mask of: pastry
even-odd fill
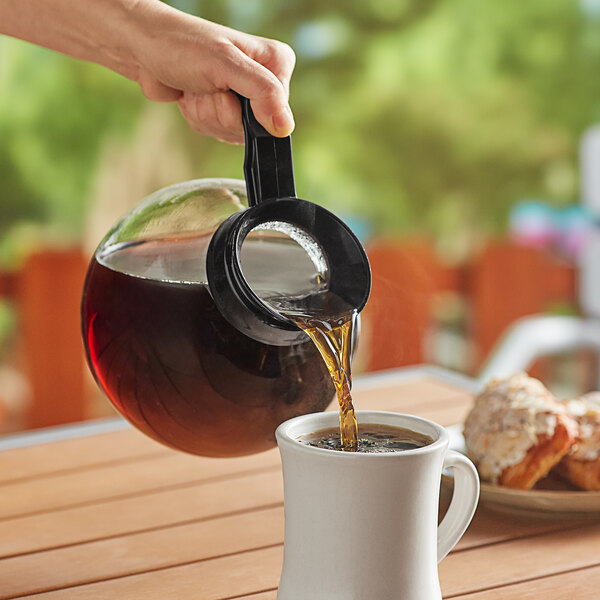
[[[570,451],[561,461],[556,470],[561,475],[577,486],[585,490],[600,490],[600,392],[592,392],[574,400],[569,400],[564,403],[568,411],[577,422],[579,429],[578,439]]]
[[[539,380],[530,377],[525,373],[518,373],[508,378],[492,380],[481,394],[476,397],[474,405],[465,422],[464,434],[468,455],[476,465],[482,480],[517,489],[529,489],[552,469],[570,449],[576,441],[578,432],[577,424],[564,407]]]

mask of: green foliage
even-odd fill
[[[5,300],[0,299],[0,349],[8,339],[13,335],[16,328],[16,315],[13,306]]]
[[[136,85],[109,71],[94,65],[86,64],[16,40],[0,38],[0,53],[3,68],[0,72],[0,175],[1,182],[0,235],[19,219],[40,220],[55,225],[67,234],[75,235],[80,227],[101,141],[106,134],[121,130],[125,136],[136,122],[138,109],[142,101]]]
[[[425,231],[448,238],[472,230],[486,232],[503,230],[510,205],[523,197],[540,197],[558,204],[577,200],[577,146],[582,130],[600,119],[600,20],[577,0],[494,2],[490,0],[331,0],[325,4],[320,0],[172,0],[178,8],[230,26],[291,43],[299,57],[290,95],[297,125],[293,138],[297,185],[300,196],[326,205],[340,213],[359,215],[382,233]],[[75,232],[81,222],[100,144],[108,132],[130,132],[143,99],[136,85],[99,67],[84,64],[11,40],[1,40],[0,101],[0,173],[4,196],[0,205],[0,232],[21,218],[47,219]],[[180,139],[198,167],[197,176],[241,177],[242,150],[191,134],[182,123]]]
[[[600,22],[583,14],[577,0],[529,0],[525,3],[501,3],[481,0],[375,1],[291,1],[231,0],[227,3],[197,2],[197,13],[207,18],[290,43],[299,55],[290,99],[297,119],[294,147],[298,188],[302,196],[329,206],[338,212],[359,214],[383,233],[422,231],[448,237],[469,228],[487,232],[503,231],[510,206],[522,197],[540,197],[557,204],[577,201],[577,146],[582,131],[600,118]],[[239,15],[246,16],[247,28]]]

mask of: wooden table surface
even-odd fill
[[[34,435],[33,444],[0,451],[0,599],[34,596],[35,600],[88,599],[148,600],[169,598],[203,600],[275,600],[282,559],[283,522],[282,483],[278,450],[239,459],[211,459],[194,457],[172,451],[117,423],[116,430],[41,443]],[[532,598],[589,600],[600,598],[600,522],[512,517],[480,507],[470,528],[455,549],[440,565],[440,578],[444,597],[468,600],[520,600]],[[419,415],[448,425],[462,421],[472,400],[469,383],[431,369],[415,369],[356,380],[355,403],[358,409],[392,410]]]

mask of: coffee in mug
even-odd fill
[[[356,452],[371,453],[381,453],[405,451],[423,447],[433,443],[433,439],[427,435],[410,429],[383,424],[363,424],[358,427],[358,435]],[[340,451],[344,449],[340,436],[340,431],[338,427],[331,427],[303,435],[298,438],[298,442],[311,446],[324,449]]]

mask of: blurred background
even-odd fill
[[[477,0],[331,0],[326,3],[309,0],[180,0],[169,2],[177,8],[232,27],[289,43],[298,55],[290,99],[297,123],[293,138],[298,195],[327,207],[345,218],[367,246],[374,273],[373,296],[365,312],[356,371],[364,372],[422,363],[440,365],[470,375],[477,374],[508,324],[522,316],[536,313],[578,315],[578,256],[595,221],[581,203],[579,148],[583,133],[600,120],[600,0],[563,0],[502,3]],[[87,374],[79,333],[78,311],[85,266],[98,243],[117,218],[150,192],[181,180],[204,177],[242,177],[243,150],[189,132],[175,105],[152,104],[143,97],[137,85],[109,71],[10,38],[0,37],[0,431],[6,432],[113,414]],[[542,360],[532,369],[562,396],[597,386],[597,360],[584,351]]]

